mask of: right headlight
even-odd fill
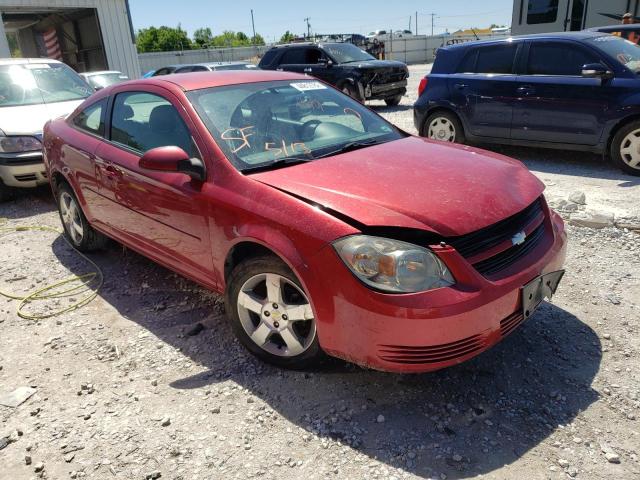
[[[354,274],[367,285],[383,291],[399,293],[415,293],[453,285],[455,281],[451,273],[440,259],[428,249],[408,243],[390,239],[365,235],[355,235],[335,241],[333,245],[340,257]]]
[[[29,136],[0,136],[0,152],[5,153],[17,153],[37,151],[42,150],[42,143],[37,138]]]

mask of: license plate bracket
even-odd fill
[[[528,319],[536,310],[545,298],[551,299],[555,293],[562,278],[565,272],[564,270],[560,270],[543,275],[536,278],[522,287],[521,291],[522,305],[522,310],[524,319]]]

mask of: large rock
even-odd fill
[[[615,217],[612,213],[587,210],[587,211],[576,212],[571,214],[569,221],[571,225],[579,226],[597,229],[600,229],[613,226],[615,222]]]

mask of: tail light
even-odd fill
[[[423,77],[420,82],[418,90],[418,95],[421,96],[426,88],[427,88],[428,82],[428,77]]]

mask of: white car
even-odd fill
[[[13,188],[30,188],[48,182],[43,162],[41,138],[44,125],[48,120],[69,114],[86,98],[94,91],[73,69],[58,61],[49,59],[32,58],[34,59],[0,59],[0,201],[9,197]]]
[[[96,90],[99,90],[108,86],[125,81],[129,80],[129,77],[119,71],[96,71],[92,72],[84,72],[79,74]]]

